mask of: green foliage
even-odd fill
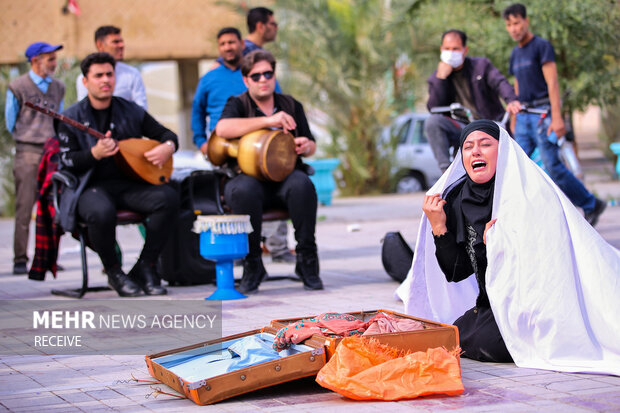
[[[317,0],[300,2],[291,0],[276,1],[276,13],[281,24],[277,55],[287,62],[292,78],[284,82],[286,91],[305,103],[326,113],[324,128],[330,133],[332,141],[326,150],[328,155],[340,157],[341,189],[344,194],[356,194],[388,190],[390,185],[389,160],[379,148],[379,138],[383,126],[389,123],[390,117],[401,108],[408,90],[402,79],[409,81],[413,72],[401,44],[407,32],[407,26],[397,23],[415,1],[404,2],[396,7],[387,1],[373,0],[354,1],[340,0]]]
[[[531,23],[531,30],[536,34],[551,41],[555,49],[561,90],[570,92],[565,99],[566,111],[583,110],[588,105],[594,103],[604,106],[615,102],[620,91],[620,47],[620,9],[616,0],[559,0],[553,1],[533,0],[528,3],[528,13]]]
[[[66,108],[77,102],[76,80],[81,71],[79,65],[80,61],[74,58],[64,58],[59,60],[59,62],[55,77],[60,80],[65,84],[65,90],[64,107]]]
[[[605,107],[601,112],[601,120],[602,130],[599,136],[599,138],[603,144],[602,150],[605,152],[610,159],[615,160],[616,156],[609,147],[610,144],[614,142],[620,142],[620,102],[615,103],[617,104]]]
[[[15,194],[12,170],[13,166],[14,146],[12,136],[6,128],[5,117],[6,92],[10,81],[10,68],[7,66],[0,66],[0,165],[0,216],[13,216],[15,208]]]

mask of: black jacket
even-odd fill
[[[60,162],[59,169],[72,173],[77,179],[72,187],[65,187],[60,198],[59,213],[60,224],[67,233],[75,229],[75,212],[80,195],[87,186],[98,161],[92,155],[90,149],[97,143],[97,138],[55,119],[54,126],[60,142]],[[178,148],[178,140],[176,135],[153,119],[145,110],[136,104],[119,97],[112,97],[110,123],[114,125],[112,135],[116,140],[120,140],[145,136],[163,142],[171,139]],[[69,118],[93,128],[96,128],[95,118],[88,97],[66,109],[62,114]]]
[[[505,111],[499,99],[500,97],[507,103],[518,99],[512,86],[493,64],[485,57],[466,57],[462,70],[465,71],[466,77],[469,81],[472,99],[476,107],[474,108],[483,119],[498,120],[502,117]],[[429,98],[427,104],[428,109],[438,106],[447,106],[456,101],[456,90],[449,75],[447,79],[436,78],[436,70],[427,80],[429,87]]]

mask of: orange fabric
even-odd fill
[[[390,401],[413,398],[434,394],[443,394],[455,396],[465,391],[462,383],[458,356],[460,349],[449,352],[443,348],[431,348],[426,351],[406,354],[398,350],[382,344],[375,340],[359,337],[346,337],[338,346],[334,355],[318,374],[316,380],[320,385],[351,399],[360,400],[383,400]]]

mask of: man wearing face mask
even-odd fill
[[[513,88],[506,79],[488,59],[483,57],[467,57],[467,35],[461,31],[452,29],[443,33],[442,37],[440,61],[436,70],[427,81],[429,85],[429,98],[427,104],[428,109],[439,106],[447,106],[456,102],[471,110],[475,119],[481,119],[500,120],[505,111],[515,115],[521,108]],[[446,170],[450,164],[450,152],[451,148],[458,146],[460,134],[463,124],[444,115],[434,114],[425,121],[425,132],[439,166],[442,171]],[[500,98],[508,105],[504,110]]]

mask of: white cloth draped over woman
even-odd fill
[[[498,220],[488,231],[486,240],[487,256],[486,287],[492,311],[507,348],[517,366],[571,372],[620,374],[620,251],[610,245],[586,221],[546,173],[532,162],[505,130],[501,129],[494,194],[492,218]],[[437,262],[433,237],[428,219],[422,215],[412,268],[396,293],[405,302],[405,313],[446,323],[452,323],[475,304],[478,290],[474,276],[457,283],[448,283]],[[447,187],[465,174],[459,153],[454,162],[438,182],[429,190],[427,194],[443,193]]]

